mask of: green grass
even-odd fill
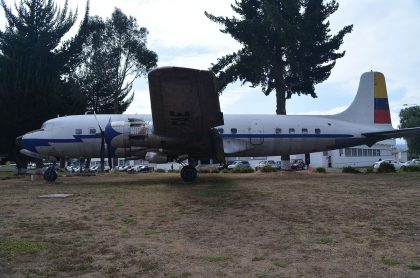
[[[272,261],[272,262],[274,266],[283,268],[287,267],[288,263],[287,265],[287,262],[278,260],[276,260]]]
[[[392,258],[388,257],[383,257],[382,259],[382,263],[386,265],[391,266],[399,264],[400,263],[396,260]]]
[[[0,240],[0,254],[7,255],[11,256],[19,254],[30,254],[35,253],[45,248],[47,244],[40,242],[35,242],[25,239],[17,239],[15,240]]]
[[[318,238],[316,242],[319,244],[327,244],[332,242],[332,239],[330,237],[326,236],[323,236],[319,238],[319,240]]]
[[[124,224],[129,225],[133,225],[137,223],[137,222],[133,217],[132,215],[131,215],[127,217],[122,220]]]
[[[407,266],[412,270],[420,270],[420,264],[419,264],[412,262]]]
[[[230,260],[230,257],[226,256],[210,256],[206,257],[206,260],[210,262],[220,262]]]

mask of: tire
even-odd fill
[[[186,165],[188,166],[184,166],[181,171],[181,178],[186,182],[191,182],[195,180],[197,176],[197,171],[194,166],[190,165]]]
[[[54,182],[57,178],[58,177],[56,172],[54,168],[53,167],[49,167],[44,173],[43,176],[45,181],[50,182]]]

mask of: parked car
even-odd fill
[[[231,170],[234,169],[251,169],[251,167],[248,161],[235,161],[230,165],[229,165],[227,169]]]
[[[120,165],[122,166],[118,166],[117,169],[118,171],[123,172],[128,170],[126,169],[128,169],[132,166],[128,165]]]
[[[136,165],[134,166],[130,166],[127,170],[126,169],[127,173],[132,173],[145,172],[149,172],[153,171],[154,168],[147,165]]]
[[[413,159],[411,160],[410,160],[406,162],[401,164],[401,168],[411,166],[420,167],[420,160],[418,159]]]
[[[255,170],[259,170],[264,167],[271,167],[275,168],[276,162],[273,160],[263,160],[259,162],[255,168]]]
[[[233,164],[235,161],[227,161],[226,163],[218,165],[217,168],[219,170],[227,169],[229,165]]]
[[[276,170],[281,170],[281,161],[276,161],[274,167]]]
[[[373,165],[374,169],[378,169],[379,168],[381,164],[386,163],[394,165],[395,169],[395,170],[399,170],[400,169],[402,164],[399,162],[395,160],[391,159],[384,159],[386,160],[382,160],[377,162]]]
[[[291,169],[296,170],[304,170],[305,168],[305,162],[301,159],[293,159],[290,161],[290,165]]]

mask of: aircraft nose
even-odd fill
[[[20,136],[16,138],[15,145],[18,151],[21,151],[19,150],[23,149],[22,138],[24,136]]]

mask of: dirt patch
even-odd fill
[[[420,277],[420,173],[355,175],[345,174],[281,173],[225,174],[202,174],[196,183],[184,184],[176,174],[103,175],[92,177],[61,177],[56,184],[47,184],[38,177],[32,185],[28,178],[0,181],[0,276],[23,277],[79,276],[110,277],[299,277]],[[37,196],[46,194],[75,194],[67,198],[42,199]]]

